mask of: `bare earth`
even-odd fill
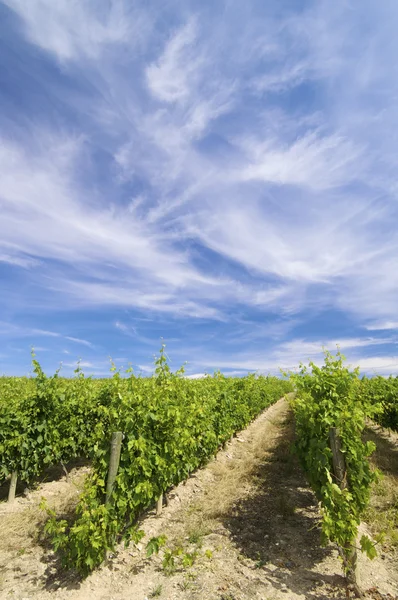
[[[209,464],[171,492],[161,515],[149,512],[140,525],[146,535],[139,547],[120,548],[107,564],[83,581],[73,573],[64,573],[53,553],[38,536],[44,517],[38,507],[42,495],[60,515],[74,509],[88,467],[79,467],[72,471],[69,484],[62,478],[42,484],[38,490],[16,500],[12,508],[0,502],[0,599],[69,600],[143,600],[155,597],[170,600],[253,600],[305,599],[316,600],[347,597],[337,552],[332,546],[323,549],[320,545],[319,518],[316,499],[310,490],[295,457],[290,450],[293,438],[292,418],[286,402],[281,400],[261,415],[244,431],[231,441]],[[373,562],[360,555],[360,576],[362,589],[369,591],[366,597],[376,599],[398,598],[398,564],[393,549],[384,549]],[[182,555],[177,557],[174,573],[167,574],[162,567],[163,552],[146,558],[145,545],[150,538],[162,534],[167,536],[166,548],[182,547]],[[187,554],[194,557],[192,566],[182,566],[182,559]],[[396,445],[391,445],[392,458],[397,461],[398,451]]]

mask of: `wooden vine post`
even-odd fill
[[[123,433],[119,431],[117,432],[112,432],[109,466],[106,490],[106,498],[105,502],[106,506],[110,506],[112,501],[112,493],[118,469],[120,460],[121,448],[123,437]],[[105,552],[105,560],[108,560],[110,555],[110,551],[108,548]]]
[[[18,473],[17,471],[13,471],[11,477],[9,488],[8,499],[8,503],[13,503],[15,499],[16,489],[18,477]]]
[[[348,487],[346,467],[344,456],[341,447],[341,439],[338,428],[332,427],[329,432],[330,444],[332,452],[333,468],[337,483],[342,491]],[[356,549],[355,540],[352,547],[343,549],[343,560],[345,560],[347,583],[353,590],[358,598],[363,596],[359,588],[357,568],[357,549]]]
[[[110,458],[106,490],[106,505],[109,505],[111,502],[112,493],[120,461],[121,447],[123,437],[123,433],[119,431],[112,433]]]

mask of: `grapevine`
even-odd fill
[[[240,379],[232,379],[216,373],[201,380],[189,380],[183,377],[183,368],[176,373],[171,373],[163,348],[156,363],[156,376],[152,378],[138,378],[131,374],[126,380],[116,371],[108,386],[110,428],[124,433],[119,469],[109,506],[104,503],[106,479],[109,459],[109,444],[107,439],[96,445],[93,461],[93,473],[88,479],[72,524],[58,520],[52,513],[46,527],[56,549],[61,551],[66,564],[86,573],[102,562],[106,553],[114,548],[117,541],[123,538],[127,544],[131,540],[137,541],[142,535],[136,526],[137,517],[144,510],[152,506],[158,497],[172,486],[187,478],[192,471],[204,464],[233,433],[243,428],[264,409],[292,388],[290,383],[276,378],[250,376]]]
[[[324,364],[321,368],[311,362],[309,369],[302,365],[298,374],[291,375],[297,394],[292,402],[296,423],[296,448],[304,469],[320,503],[322,519],[322,534],[323,542],[331,541],[336,543],[342,556],[344,568],[350,581],[355,581],[355,553],[358,528],[363,513],[369,502],[370,488],[377,475],[370,467],[368,458],[375,448],[372,442],[363,443],[361,436],[365,425],[365,418],[374,416],[378,409],[366,398],[358,399],[359,387],[359,369],[351,371],[343,365],[344,357],[339,351],[335,356],[326,351]],[[330,438],[331,429],[338,430],[345,464],[344,481],[340,482],[335,473]],[[374,545],[368,537],[363,535],[360,541],[361,548],[372,559],[376,554]]]
[[[363,377],[358,392],[358,399],[362,399],[378,408],[378,409],[373,419],[382,426],[388,428],[398,431],[398,377],[391,376],[387,378],[377,376],[372,378]]]

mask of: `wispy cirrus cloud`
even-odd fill
[[[191,95],[199,69],[201,60],[197,53],[197,47],[195,50],[195,42],[197,38],[197,24],[193,18],[181,28],[176,31],[168,41],[160,57],[146,68],[146,78],[149,89],[154,96],[161,101],[170,102],[183,102]]]
[[[272,350],[259,351],[245,350],[238,352],[231,358],[227,357],[221,353],[212,352],[203,359],[195,360],[193,364],[194,372],[211,372],[215,369],[225,370],[231,375],[252,372],[279,374],[281,369],[288,371],[296,370],[301,362],[307,366],[309,361],[321,366],[324,359],[324,349],[334,353],[338,350],[342,351],[347,357],[347,363],[353,367],[360,366],[362,373],[383,373],[390,367],[390,373],[398,373],[398,364],[395,353],[397,343],[396,339],[367,338],[369,339],[356,338],[328,339],[320,340],[314,340],[310,342],[300,339],[280,343],[272,347]],[[364,357],[358,357],[358,349],[366,349],[368,355]],[[377,352],[377,346],[384,347],[383,351],[386,355],[381,357]]]
[[[364,357],[357,358],[350,366],[356,367],[360,367],[361,371],[367,373],[371,375],[381,375],[383,376],[391,374],[398,374],[398,354],[393,356],[388,356],[382,357],[378,356],[362,358]]]
[[[106,3],[102,2],[96,3],[91,0],[82,3],[76,0],[60,0],[50,6],[46,0],[35,0],[27,4],[20,0],[2,0],[4,4],[19,13],[23,13],[23,21],[29,39],[36,45],[52,53],[63,62],[79,60],[83,57],[94,60],[99,58],[104,50],[110,50],[115,46],[126,44],[131,45],[142,27],[148,23],[143,12],[134,9],[131,4],[124,1]],[[136,26],[132,27],[133,22]]]
[[[314,131],[308,135],[300,138],[292,144],[287,144],[285,148],[280,148],[278,140],[252,141],[245,142],[245,148],[248,155],[248,167],[241,172],[242,181],[262,181],[279,185],[303,186],[318,192],[350,183],[360,174],[355,172],[358,167],[359,159],[361,152],[360,148],[356,148],[346,139],[337,135],[327,136],[318,135]]]
[[[0,262],[2,262],[11,265],[18,266],[23,268],[28,269],[39,266],[41,261],[25,256],[21,255],[17,256],[3,253],[0,253]]]
[[[82,339],[73,337],[71,336],[65,336],[65,339],[73,342],[79,344],[81,344],[90,348],[93,348],[94,346],[92,343],[87,340]]]
[[[5,336],[11,336],[15,338],[27,338],[36,339],[42,337],[55,338],[59,338],[73,342],[90,348],[94,348],[94,344],[87,340],[74,337],[73,336],[63,335],[59,332],[34,328],[20,326],[4,322],[0,322],[0,333]]]
[[[366,326],[366,329],[370,331],[394,330],[398,330],[398,321],[387,321],[383,322],[377,322]]]
[[[359,11],[345,4],[305,3],[299,7],[284,2],[243,6],[168,3],[162,7],[122,0],[88,2],[2,0],[0,7],[6,19],[4,60],[10,62],[8,84],[1,94],[0,181],[0,262],[9,288],[1,306],[14,324],[28,311],[30,323],[51,313],[53,331],[59,331],[60,311],[68,314],[70,328],[64,336],[70,341],[81,340],[91,352],[91,331],[101,331],[110,345],[157,338],[171,325],[186,336],[198,335],[194,321],[202,323],[202,338],[221,344],[214,331],[222,331],[223,339],[256,345],[267,332],[263,324],[285,322],[282,333],[298,347],[273,346],[280,361],[307,352],[320,337],[318,316],[339,315],[339,331],[325,331],[325,339],[362,340],[358,352],[371,345],[366,332],[394,329],[398,284],[395,265],[398,248],[394,142],[389,134],[398,123],[395,101],[398,83],[393,60],[397,42],[392,27],[398,9],[390,4],[377,8],[367,0]],[[147,326],[134,338],[134,330],[115,326],[125,308],[161,321],[161,325]],[[234,370],[249,364],[235,347]],[[18,291],[22,283],[30,288],[26,301]],[[299,329],[308,324],[308,336]]]

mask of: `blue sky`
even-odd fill
[[[163,337],[174,369],[187,360],[187,372],[192,375],[219,369],[236,375],[252,370],[271,372],[296,366],[303,359],[319,360],[323,344],[333,350],[338,342],[351,363],[381,374],[398,373],[398,214],[397,191],[398,72],[397,1],[373,1],[219,0],[162,2],[119,0],[0,0],[0,310],[0,374],[24,374],[30,371],[30,346],[50,373],[63,361],[63,374],[70,374],[79,356],[86,372],[102,376],[109,372],[109,355],[121,366],[131,362],[136,370],[147,374]]]

